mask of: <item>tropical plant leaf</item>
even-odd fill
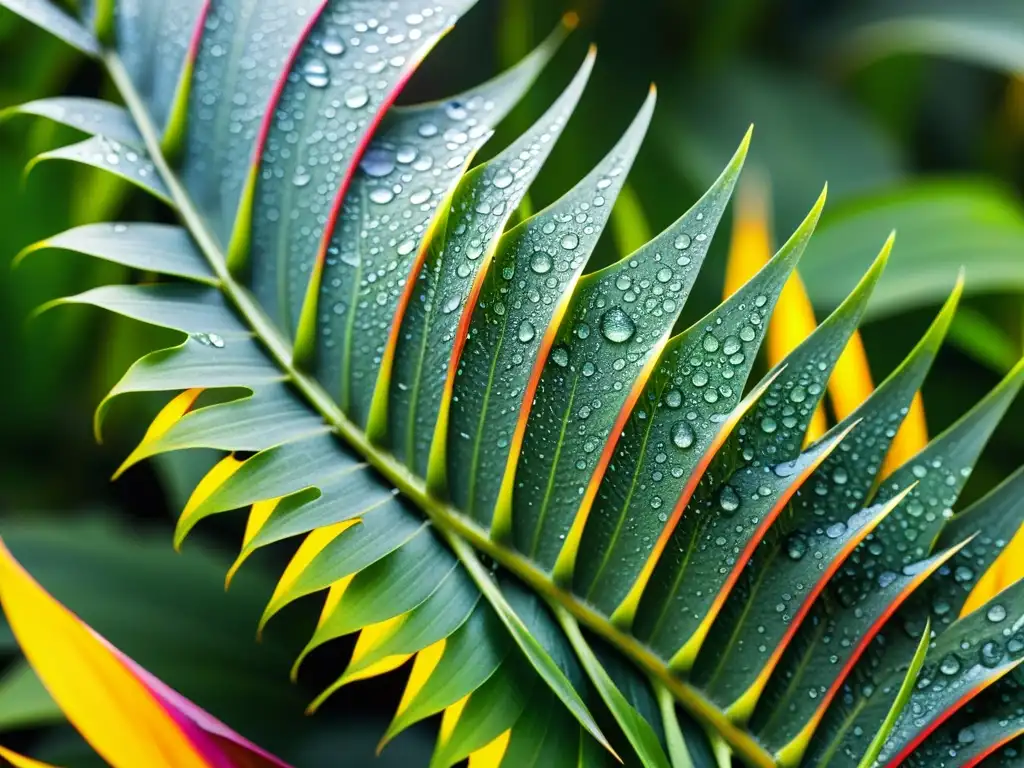
[[[965,248],[976,254],[964,288],[971,293],[1017,291],[1024,283],[1024,270],[1018,257],[1024,238],[1024,215],[1017,200],[999,188],[983,182],[953,181],[925,181],[852,200],[825,217],[800,272],[814,305],[830,309],[844,299],[843,286],[854,279],[867,265],[872,244],[895,228],[898,232],[900,246],[879,285],[869,311],[869,319],[890,315],[898,308],[940,303],[948,293],[952,276],[960,266]]]
[[[810,445],[807,429],[839,357],[864,315],[893,240],[838,308],[788,359],[747,388],[765,326],[822,213],[824,194],[774,259],[726,302],[683,333],[672,335],[747,155],[749,133],[705,195],[663,232],[604,270],[586,271],[654,110],[653,90],[607,157],[549,207],[508,227],[571,115],[592,70],[594,53],[534,125],[476,166],[473,157],[537,78],[575,21],[571,16],[517,66],[455,97],[424,105],[392,106],[415,66],[472,0],[368,5],[354,0],[157,3],[135,0],[87,8],[78,43],[99,55],[126,106],[40,101],[21,110],[76,124],[93,137],[42,156],[75,160],[127,178],[168,203],[182,225],[89,225],[32,245],[75,251],[157,275],[153,284],[101,287],[54,302],[92,305],[184,334],[183,341],[138,360],[99,406],[97,424],[113,398],[129,392],[167,392],[172,396],[121,469],[168,451],[202,447],[226,453],[197,485],[178,520],[176,545],[205,517],[248,507],[248,524],[229,581],[255,549],[302,536],[263,613],[259,627],[300,597],[324,592],[320,622],[300,657],[340,636],[358,633],[352,658],[310,709],[347,684],[409,666],[408,685],[384,741],[421,719],[443,713],[432,765],[447,767],[466,758],[511,766],[602,766],[616,759],[648,766],[722,766],[731,753],[756,766],[811,764],[817,754],[905,756],[928,743],[913,706],[935,706],[935,728],[961,703],[913,676],[924,627],[936,627],[935,649],[951,644],[977,612],[948,627],[936,600],[959,606],[1016,529],[1015,478],[958,517],[952,507],[980,450],[1022,383],[1024,363],[967,416],[888,478],[878,477],[885,455],[950,323],[960,286],[919,345],[863,406]],[[40,0],[25,14],[45,26],[64,19]],[[960,686],[971,691],[998,675],[980,671]],[[982,740],[1000,746],[1015,732],[1009,724]],[[859,683],[884,691],[871,699]]]
[[[0,121],[18,114],[41,116],[91,135],[100,135],[123,144],[140,147],[144,144],[133,119],[127,110],[103,100],[77,97],[55,97],[28,102],[5,110],[0,111]]]
[[[1015,75],[1024,69],[1024,14],[1016,3],[1003,0],[986,0],[976,3],[968,3],[961,0],[942,0],[938,2],[905,2],[896,7],[883,3],[867,4],[854,15],[838,24],[833,36],[838,43],[832,53],[848,66],[862,66],[884,57],[899,54],[928,54],[960,59]]]

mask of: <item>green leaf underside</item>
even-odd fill
[[[142,147],[144,142],[136,127],[133,119],[127,110],[103,100],[77,97],[56,97],[29,102],[4,110],[0,114],[0,120],[16,114],[41,116],[91,135],[101,135],[118,142],[136,147]]]
[[[169,205],[173,205],[169,191],[157,171],[146,151],[97,134],[78,143],[42,153],[35,158],[26,169],[26,174],[43,161],[63,160],[93,167],[110,173],[124,179]]]
[[[325,696],[384,661],[442,646],[437,665],[400,709],[385,738],[456,703],[463,711],[434,751],[433,765],[450,766],[510,730],[504,765],[607,765],[611,747],[646,765],[711,765],[723,745],[672,704],[675,695],[752,765],[794,764],[833,745],[857,767],[877,750],[881,762],[911,757],[950,734],[945,723],[1003,723],[977,738],[986,755],[1016,736],[1010,670],[1024,644],[1008,634],[995,665],[942,674],[943,653],[981,620],[981,610],[952,625],[948,619],[1019,526],[1018,474],[968,511],[952,517],[952,507],[978,454],[1024,379],[1021,364],[977,408],[879,486],[878,468],[948,326],[956,295],[909,358],[856,413],[806,449],[803,437],[836,360],[862,316],[888,250],[822,327],[743,399],[746,382],[776,298],[811,234],[822,200],[778,255],[746,288],[685,333],[670,337],[740,171],[747,139],[707,195],[665,232],[606,270],[583,274],[650,119],[654,94],[604,162],[548,209],[503,232],[569,116],[590,72],[592,57],[533,129],[475,169],[471,157],[536,78],[566,32],[562,27],[522,63],[478,88],[437,104],[390,108],[406,77],[470,0],[424,9],[404,1],[373,7],[358,0],[153,3],[131,0],[115,4],[116,54],[42,2],[2,2],[104,60],[129,109],[74,100],[38,102],[21,110],[78,126],[93,138],[40,157],[71,159],[120,175],[173,206],[185,225],[88,225],[36,244],[103,258],[176,281],[99,288],[61,301],[92,305],[187,334],[183,343],[140,359],[110,393],[222,389],[143,442],[124,465],[169,450],[204,446],[255,455],[223,466],[223,475],[197,492],[179,521],[177,543],[205,516],[255,504],[240,560],[271,542],[308,533],[264,613],[261,624],[298,597],[329,589],[321,621],[306,650],[369,626],[388,629],[369,638]],[[903,709],[876,697],[853,743],[832,726],[864,697],[856,682],[906,691],[906,653],[929,620],[938,633]],[[1009,591],[999,596],[1007,628],[1018,612]],[[626,656],[659,681],[654,690]],[[979,695],[967,711],[957,690]],[[498,561],[488,569],[472,546]]]
[[[159,224],[135,223],[111,224],[100,223],[83,225],[48,238],[25,249],[17,258],[18,262],[32,253],[44,249],[59,249],[76,252],[117,263],[144,271],[185,278],[198,282],[214,284],[216,279],[207,263],[195,248],[186,230],[179,227]]]

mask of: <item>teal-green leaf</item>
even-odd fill
[[[898,718],[877,759],[878,766],[894,768],[927,737],[929,733],[973,697],[1018,666],[1024,658],[1024,645],[1017,636],[1024,621],[1024,581],[1018,581],[993,598],[984,606],[952,625],[936,639],[929,651],[908,702]]]
[[[243,550],[244,557],[259,548],[274,542],[357,517],[387,501],[395,495],[396,491],[382,481],[380,477],[371,471],[335,473],[319,481],[316,487],[317,495],[304,491],[288,496],[277,505],[263,526]]]
[[[893,654],[887,654],[885,666],[881,669],[864,667],[855,669],[851,679],[845,683],[841,695],[829,710],[814,736],[802,764],[835,766],[835,768],[870,768],[873,764],[900,713],[909,699],[926,656],[932,637],[930,625],[926,622],[916,643],[904,644],[898,663],[892,664]]]
[[[441,102],[392,109],[384,116],[354,174],[340,211],[318,252],[287,252],[287,264],[279,253],[276,264],[259,251],[265,247],[254,241],[253,286],[258,298],[289,332],[299,332],[297,354],[348,414],[362,425],[368,417],[379,372],[388,370],[383,360],[419,266],[423,250],[449,204],[449,195],[477,151],[491,137],[494,127],[521,98],[558,47],[565,31],[561,29],[515,66],[490,81]],[[294,193],[299,202],[308,185]]]
[[[148,2],[144,0],[120,0],[114,4],[116,45],[119,56],[135,87],[145,103],[156,126],[161,130],[167,125],[181,86],[189,86],[190,80],[181,81],[192,73],[186,69],[195,53],[191,48],[197,28],[204,22],[208,4],[203,0],[176,0],[172,2]]]
[[[603,745],[610,749],[610,745],[565,671],[535,634],[545,621],[551,626],[553,619],[534,614],[532,625],[528,627],[509,603],[504,592],[493,579],[491,573],[482,566],[471,549],[461,540],[450,538],[449,542],[459,558],[466,565],[478,587],[490,604],[529,663],[555,695],[559,698],[584,729]],[[521,603],[529,602],[521,587],[514,582],[509,582],[504,589]],[[565,644],[564,638],[547,634],[552,646]],[[562,664],[575,663],[566,653],[560,653]],[[533,601],[534,610],[543,610]],[[532,593],[528,596],[535,601],[539,600]]]
[[[254,163],[253,155],[261,124],[273,118],[274,106],[270,101],[273,89],[290,71],[285,67],[311,21],[323,4],[314,0],[254,0],[241,4],[210,3],[201,28],[187,102],[188,118],[182,145],[181,180],[197,209],[222,247],[227,247],[245,182]]]
[[[178,226],[144,223],[96,223],[81,226],[56,234],[27,247],[15,259],[16,265],[29,255],[44,249],[59,249],[76,252],[144,271],[185,278],[215,286],[216,280],[208,264],[197,250],[186,230]]]
[[[208,342],[214,348],[226,338],[251,336],[250,332],[234,314],[219,291],[211,287],[179,284],[155,284],[151,285],[115,285],[98,287],[76,295],[56,300],[44,306],[42,311],[57,304],[85,304],[95,306],[149,324],[202,336],[198,343]]]
[[[341,594],[340,598],[324,610],[313,636],[299,656],[295,666],[296,670],[307,654],[328,641],[344,636],[369,625],[395,618],[416,609],[438,590],[448,577],[456,574],[458,565],[451,553],[431,531],[425,531],[383,558],[357,573]]]
[[[1024,688],[1011,676],[1001,680],[966,705],[940,726],[903,761],[904,768],[971,768],[980,763],[987,768],[1015,768],[1020,765],[1021,756],[1019,738],[1024,732]]]
[[[953,516],[952,507],[990,436],[1024,384],[1024,359],[991,392],[957,422],[931,441],[924,449],[884,479],[874,500],[885,501],[911,485],[916,484],[904,501],[868,538],[866,550],[861,553],[858,565],[863,570],[874,567],[883,570],[897,569],[923,557],[928,553],[944,521]]]
[[[636,584],[662,532],[673,525],[678,505],[686,502],[724,432],[736,422],[728,418],[740,401],[767,326],[766,321],[810,237],[824,201],[824,195],[781,250],[761,271],[713,312],[670,341],[627,422],[598,491],[593,512],[584,531],[573,590],[612,616]]]
[[[669,761],[651,724],[633,706],[607,672],[581,631],[575,619],[562,608],[555,611],[562,628],[565,632],[589,678],[633,748],[645,768],[669,768]]]
[[[470,695],[452,732],[447,739],[440,740],[430,762],[430,768],[446,768],[463,759],[472,752],[485,746],[514,725],[533,698],[537,685],[536,678],[520,667],[523,662],[511,656],[484,684]]]
[[[190,506],[179,520],[175,535],[175,543],[179,546],[191,528],[200,520],[210,515],[247,506],[258,501],[282,497],[308,488],[315,487],[331,478],[351,472],[360,472],[365,468],[333,434],[327,433],[301,439],[265,450],[244,461],[233,473],[194,506]]]
[[[246,184],[230,255],[241,257],[246,245],[255,292],[287,337],[292,337],[298,326],[308,286],[316,299],[327,258],[336,258],[339,252],[329,253],[338,223],[360,213],[355,207],[342,211],[355,198],[368,197],[372,206],[382,190],[392,197],[401,172],[390,160],[391,178],[379,180],[380,188],[376,194],[354,183],[358,163],[374,177],[385,169],[380,155],[368,148],[375,129],[421,59],[451,23],[477,0],[440,0],[423,16],[418,0],[401,0],[389,4],[305,3],[318,17],[295,48],[294,57],[280,74],[280,93],[271,113],[266,115],[257,155]],[[364,229],[375,229],[381,219],[368,216],[349,235],[361,236]],[[396,241],[366,275],[385,267],[393,258]],[[335,301],[356,302],[344,293],[318,308],[332,314]],[[408,195],[422,187],[411,179]],[[283,9],[295,4],[274,0]],[[274,73],[275,67],[263,67],[263,72]],[[374,296],[381,286],[372,286]]]
[[[175,204],[166,185],[158,174],[154,164],[145,151],[102,136],[96,135],[77,143],[42,153],[33,158],[26,168],[26,175],[42,162],[56,160],[68,161],[96,168],[121,178],[150,194],[173,208]]]
[[[53,97],[23,103],[0,111],[0,122],[16,114],[41,116],[91,135],[98,135],[129,146],[140,147],[144,144],[133,119],[125,108],[101,99],[77,97]]]
[[[272,599],[265,610],[261,622],[262,626],[284,606],[298,598],[327,588],[342,578],[358,572],[377,562],[415,537],[420,535],[433,536],[429,524],[425,522],[398,497],[379,505],[368,511],[357,525],[337,536],[326,545],[286,590]]]
[[[98,56],[100,52],[100,45],[92,33],[50,0],[0,0],[1,5],[71,45],[82,52],[92,56]]]
[[[590,54],[562,94],[535,124],[493,159],[467,173],[459,183],[430,243],[402,322],[400,338],[395,349],[387,415],[388,440],[396,456],[443,491],[448,414],[451,403],[452,369],[462,349],[481,288],[481,281],[508,265],[494,262],[494,254],[503,231],[550,154],[573,111],[588,80],[594,61]],[[572,192],[554,207],[563,210],[578,202]],[[593,242],[585,243],[574,256],[579,267]],[[592,225],[597,233],[606,215],[597,210]],[[561,273],[558,283],[568,282],[572,270]],[[479,296],[479,302],[493,301],[493,295]],[[486,377],[475,383],[476,388],[485,387]],[[430,471],[443,477],[431,478]]]
[[[826,215],[802,265],[801,274],[814,305],[826,309],[837,305],[845,297],[845,288],[866,266],[873,245],[895,227],[898,233],[898,244],[868,310],[868,319],[885,316],[917,306],[940,303],[948,294],[952,277],[961,266],[968,263],[965,291],[971,294],[1024,290],[1024,261],[1019,257],[1024,247],[1024,210],[1017,199],[1006,190],[982,181],[922,181],[863,197],[839,207]]]
[[[848,577],[842,591],[831,586],[819,599],[782,657],[753,714],[750,727],[760,740],[786,765],[796,765],[806,750],[813,731],[838,693],[849,671],[868,649],[890,614],[938,568],[951,557],[955,550],[945,550],[925,560],[905,567],[896,572],[864,576],[856,583]]]
[[[742,167],[751,136],[748,132],[718,180],[699,202],[686,214],[638,252],[581,279],[555,335],[554,346],[539,375],[516,470],[511,531],[516,547],[564,582],[571,581],[584,526],[621,429],[647,381],[685,302]]]
[[[113,398],[126,393],[182,390],[193,388],[246,387],[284,380],[281,370],[272,364],[249,335],[215,335],[212,340],[207,336],[189,336],[182,345],[149,353],[134,363],[103,400],[98,409],[99,420]]]
[[[507,517],[508,498],[500,499],[502,485],[510,480],[509,458],[515,456],[513,445],[521,439],[522,422],[532,402],[530,386],[550,349],[552,334],[565,311],[565,304],[600,236],[646,130],[650,104],[594,169],[556,202],[515,227],[504,237],[481,287],[479,299],[471,317],[454,384],[446,446],[448,490],[457,505],[484,525],[491,524],[496,504],[503,507],[498,517]],[[568,105],[555,104],[553,114],[570,112],[589,73],[589,65],[560,99]]]
[[[190,448],[208,448],[229,451],[260,451],[326,431],[328,427],[318,415],[314,413],[283,383],[259,383],[247,381],[245,386],[252,386],[252,393],[230,401],[196,408],[187,413],[156,439],[144,441],[132,454],[131,463],[162,453]]]
[[[389,656],[415,653],[439,641],[450,637],[464,625],[479,603],[480,593],[461,566],[457,566],[449,572],[425,601],[403,616],[397,627],[367,651],[352,658],[339,683],[343,683],[371,665]]]

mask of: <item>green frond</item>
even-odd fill
[[[970,766],[1024,732],[1016,668],[1024,654],[1024,587],[1016,583],[983,604],[971,593],[1022,525],[1020,472],[962,513],[957,500],[983,447],[1024,383],[1024,361],[959,421],[886,478],[880,475],[891,444],[950,327],[962,280],[917,346],[860,407],[814,442],[807,433],[840,356],[862,320],[893,245],[891,237],[844,302],[778,367],[752,376],[769,321],[822,215],[824,191],[778,253],[738,291],[688,329],[676,327],[738,180],[752,136],[748,131],[710,189],[664,231],[606,268],[587,270],[621,192],[620,241],[633,244],[647,228],[625,184],[655,109],[653,87],[606,156],[547,208],[527,217],[520,209],[556,142],[572,141],[571,117],[594,67],[593,50],[542,115],[483,164],[473,159],[549,63],[575,22],[569,16],[531,54],[494,79],[441,102],[393,106],[403,84],[472,0],[379,3],[333,0],[95,2],[80,23],[45,0],[0,1],[102,63],[126,106],[68,96],[29,102],[0,116],[35,115],[73,126],[90,137],[31,160],[70,160],[121,176],[165,203],[178,225],[132,222],[81,226],[31,245],[16,260],[46,248],[77,252],[156,276],[147,284],[103,286],[50,303],[91,305],[183,334],[180,343],[138,359],[96,409],[97,431],[113,398],[136,392],[167,392],[171,399],[118,471],[168,451],[212,447],[225,455],[198,484],[176,524],[176,547],[206,517],[248,508],[248,525],[228,581],[256,550],[287,538],[299,541],[259,621],[259,629],[299,597],[322,594],[321,619],[297,661],[338,637],[359,634],[350,660],[309,709],[355,682],[408,667],[408,684],[381,746],[416,722],[443,712],[431,766],[445,768],[480,752],[508,768],[640,765],[650,768],[721,768],[733,755],[750,766]]]

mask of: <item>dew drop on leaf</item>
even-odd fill
[[[674,445],[681,449],[689,448],[693,444],[695,437],[692,427],[684,421],[679,421],[672,427],[672,440]]]
[[[547,252],[541,251],[537,251],[532,256],[530,262],[530,266],[533,271],[538,274],[545,274],[550,271],[552,264],[552,258]]]
[[[369,95],[367,90],[364,86],[356,84],[349,88],[344,95],[344,102],[347,107],[351,109],[357,109],[361,108],[367,104],[369,100]]]
[[[730,485],[725,485],[720,492],[718,500],[720,508],[725,512],[730,514],[735,512],[740,507],[740,500],[735,490]]]
[[[302,69],[302,73],[305,80],[310,86],[317,88],[324,88],[329,84],[330,80],[327,67],[325,63],[318,59],[310,59],[303,64]]]
[[[371,147],[365,154],[360,164],[360,168],[369,176],[379,178],[387,175],[393,171],[395,167],[395,156],[390,150],[379,147]]]
[[[601,320],[601,330],[606,339],[614,343],[624,343],[632,337],[635,331],[635,326],[632,320],[626,312],[620,308],[614,307],[604,313]]]

